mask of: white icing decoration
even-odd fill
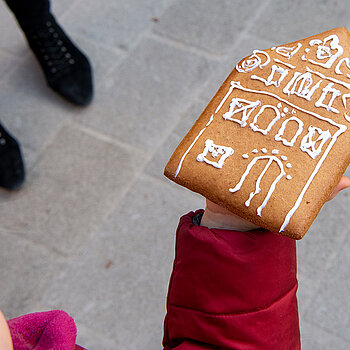
[[[183,162],[190,151],[200,137],[213,120],[213,114],[210,118],[209,122],[205,125],[207,126],[201,130],[200,131],[193,141],[189,147],[185,152],[181,158],[174,176],[176,178],[178,175],[181,169]]]
[[[283,110],[284,113],[288,113],[289,111],[290,110],[286,107],[284,107]]]
[[[289,223],[291,218],[299,207],[301,203],[306,192],[314,178],[317,174],[324,161],[328,155],[334,144],[339,136],[347,130],[346,126],[341,124],[337,124],[334,122],[330,120],[330,123],[339,127],[339,130],[334,134],[330,143],[319,161],[313,171],[307,182],[304,186],[297,200],[292,208],[288,213],[286,216],[284,221],[280,229],[280,232],[284,231],[284,230],[287,226]]]
[[[241,156],[245,159],[248,159],[249,157],[249,155],[248,154],[244,154]]]
[[[289,163],[285,166],[288,168],[292,168],[292,167],[291,163]]]
[[[303,73],[297,72],[295,72],[293,77],[283,90],[284,93],[288,95],[294,94],[305,99],[310,101],[314,93],[319,87],[322,81],[323,80],[319,80],[314,86],[312,86],[313,82],[312,76],[310,72]],[[299,81],[300,83],[298,88],[298,85]]]
[[[298,43],[297,46],[291,47],[280,47],[276,48],[276,52],[281,55],[289,59],[297,53],[302,46],[302,44],[300,43]]]
[[[323,90],[322,94],[318,101],[315,104],[316,107],[323,107],[327,109],[327,111],[335,113],[341,113],[336,108],[332,107],[333,101],[334,103],[335,98],[341,95],[341,92],[333,87],[334,83],[329,83]],[[328,104],[324,104],[323,102],[329,93],[333,94]]]
[[[317,75],[322,78],[333,82],[338,84],[342,85],[348,89],[350,89],[350,84],[340,80],[330,77],[326,76],[323,74],[319,72],[311,70],[309,67],[306,67],[307,71],[316,75]]]
[[[350,93],[348,94],[344,94],[342,97],[342,99],[345,109],[347,109],[347,104],[346,99],[350,97]],[[350,116],[345,113],[344,112],[344,116],[347,121],[350,122]]]
[[[289,70],[282,67],[280,67],[276,65],[272,65],[271,70],[272,70],[271,73],[267,79],[265,79],[256,75],[252,75],[251,78],[252,79],[261,81],[267,86],[273,85],[279,88],[280,84],[288,74]],[[273,80],[275,73],[281,74],[278,80]]]
[[[288,105],[293,108],[316,118],[327,122],[334,126],[338,127],[338,131],[333,134],[332,138],[323,154],[314,169],[299,195],[297,200],[286,216],[284,221],[280,229],[280,232],[284,231],[291,219],[295,212],[299,207],[303,199],[305,194],[309,187],[315,177],[339,136],[347,130],[347,128],[345,125],[337,123],[331,119],[320,115],[320,114],[307,110],[296,105],[288,101],[273,93],[266,91],[256,90],[245,88],[239,83],[241,82],[231,81],[231,85],[227,94],[221,102],[217,110],[219,110],[224,102],[229,95],[235,88],[243,91],[266,95],[273,97],[282,102]]]
[[[281,155],[281,159],[284,161],[288,160],[288,159],[285,155]]]
[[[275,140],[278,141],[282,141],[282,143],[286,146],[294,146],[295,143],[299,135],[302,133],[304,124],[299,118],[295,117],[290,117],[283,122],[281,127],[275,137]],[[284,135],[285,129],[287,125],[290,121],[296,121],[298,124],[298,129],[292,139],[289,141],[286,139],[282,137]]]
[[[314,39],[309,42],[310,46],[318,45],[322,44],[322,40],[318,39]]]
[[[246,206],[249,207],[251,201],[255,195],[261,192],[260,184],[261,180],[273,162],[275,162],[279,165],[280,169],[280,173],[273,182],[263,202],[257,209],[257,215],[261,217],[261,211],[263,210],[275,189],[276,185],[282,177],[286,174],[284,170],[282,162],[278,158],[274,156],[263,156],[259,157],[255,157],[248,165],[238,184],[234,188],[230,188],[229,191],[233,193],[241,189],[242,185],[245,180],[251,169],[256,163],[258,160],[265,159],[269,160],[267,164],[257,180],[256,183],[255,191],[250,193],[248,200],[245,203]]]
[[[237,63],[236,68],[237,72],[245,73],[249,72],[253,70],[258,67],[262,68],[267,65],[270,61],[270,57],[266,52],[258,50],[254,50],[252,55],[248,58],[242,62],[242,63],[240,67]],[[261,57],[258,55],[264,55],[266,60],[263,64]]]
[[[252,153],[258,153],[258,151],[259,150],[256,149],[252,150]]]
[[[289,181],[290,179],[291,181],[292,177],[291,175],[287,175],[286,177]]]
[[[296,114],[296,112],[293,108],[292,113],[292,114]]]
[[[277,105],[278,108],[281,108],[282,107],[282,103],[280,101]]]
[[[285,113],[282,112],[281,115],[281,117],[285,117]]]
[[[275,149],[274,150],[273,149],[271,153],[277,155],[275,154],[279,154],[279,150]]]
[[[282,64],[292,69],[294,69],[297,67],[289,63],[284,62],[278,59],[274,59],[275,62],[281,64]]]
[[[252,123],[250,123],[250,126],[252,130],[256,132],[260,132],[265,135],[270,131],[273,126],[280,118],[281,117],[280,112],[277,108],[277,107],[270,105],[265,105],[261,107],[261,108],[254,118]],[[272,109],[275,113],[276,114],[274,118],[269,124],[266,129],[262,129],[257,126],[259,125],[256,124],[260,115],[264,112],[266,108],[268,108]]]
[[[297,200],[286,216],[284,221],[280,229],[280,233],[286,228],[295,212],[299,207],[303,199],[305,194],[313,180],[317,174],[323,163],[329,154],[338,137],[348,129],[345,125],[337,123],[331,119],[320,115],[314,112],[309,111],[298,106],[282,98],[277,95],[267,91],[263,91],[250,89],[244,87],[238,82],[232,81],[228,92],[219,105],[215,113],[217,113],[233,90],[235,88],[243,91],[266,95],[271,96],[297,110],[299,110],[316,118],[327,122],[334,126],[338,127],[338,131],[334,133],[327,147],[314,169],[299,195]],[[209,125],[209,122],[206,127],[201,130],[200,131],[192,143],[183,155],[180,161],[176,172],[175,177],[177,176],[181,168],[182,163],[194,145]],[[268,194],[271,193],[272,195],[274,188],[272,185]],[[279,180],[276,179],[273,185],[275,185]],[[269,198],[266,199],[266,203]],[[257,152],[257,150],[252,150]]]
[[[232,92],[233,90],[233,86],[231,86],[228,91],[227,93],[218,106],[215,111],[215,114],[218,113],[218,112],[226,101],[229,96]]]
[[[213,120],[213,116],[212,114],[207,124],[206,125],[207,128],[211,123]]]
[[[327,37],[323,41],[316,39],[310,41],[310,46],[318,45],[316,56],[318,60],[328,59],[326,63],[316,61],[311,59],[308,60],[314,64],[321,66],[325,68],[331,68],[333,64],[344,52],[343,47],[339,43],[339,39],[337,35],[334,34]],[[331,54],[331,50],[337,50],[336,54]],[[326,42],[330,41],[330,46],[326,46]]]
[[[262,148],[261,151],[261,152],[266,154],[267,153],[267,149],[266,148]]]
[[[282,98],[279,96],[271,92],[258,90],[251,89],[243,87],[240,83],[241,82],[231,81],[231,86],[230,90],[232,88],[231,92],[232,92],[234,88],[244,91],[260,94],[271,96],[284,103],[287,104],[293,108],[302,112],[309,114],[318,119],[326,121],[333,125],[338,127],[338,128],[342,129],[343,133],[347,128],[345,125],[339,124],[335,122],[331,119],[326,117],[324,117],[317,113],[310,111],[307,110],[294,104],[287,100]]]
[[[305,55],[302,55],[301,60],[306,61],[307,61],[307,57],[306,59]]]
[[[275,50],[277,48],[275,46],[271,48],[271,50]]]
[[[332,138],[332,136],[328,129],[325,131],[317,127],[311,126],[309,126],[308,133],[308,134],[304,136],[301,142],[300,148],[303,152],[307,152],[311,158],[315,159],[321,152],[323,146],[328,140]],[[316,133],[316,131],[317,131],[319,135],[316,140],[313,140],[314,137]],[[316,147],[316,143],[319,142],[320,140],[320,142],[317,148]]]
[[[200,162],[204,162],[215,167],[216,168],[221,169],[224,165],[224,161],[234,153],[234,150],[230,147],[215,145],[213,141],[209,139],[208,138],[205,142],[205,147],[202,153],[197,156],[196,160]],[[209,160],[209,159],[205,157],[210,153],[213,158],[220,156],[219,160],[217,162]]]
[[[343,74],[340,69],[341,64],[344,62],[345,62],[348,69],[350,69],[350,61],[349,57],[345,57],[341,59],[338,63],[335,69],[335,73],[340,75],[344,75]],[[349,78],[350,78],[350,74],[345,75]]]
[[[251,114],[255,108],[261,104],[259,100],[258,100],[254,102],[239,98],[233,98],[230,104],[229,111],[223,114],[223,119],[228,120],[236,122],[242,126],[243,127],[244,127],[248,124],[246,122]],[[232,116],[237,114],[242,112],[242,116],[241,119],[236,119],[232,118]]]
[[[310,48],[306,48],[305,51],[307,54],[310,50]]]

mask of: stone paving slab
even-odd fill
[[[139,45],[128,60],[124,60],[110,75],[98,92],[94,105],[79,117],[79,122],[141,149],[153,150],[158,143],[160,137],[175,121],[179,112],[190,102],[194,92],[205,80],[210,67],[210,61],[197,55],[189,53],[182,49],[152,39],[146,38]]]
[[[116,0],[112,1],[108,0],[93,1],[95,0],[85,0],[78,3],[74,11],[65,15],[65,22],[70,29],[72,33],[78,33],[82,36],[85,36],[97,42],[101,42],[108,46],[117,47],[124,50],[128,50],[134,46],[138,39],[152,24],[152,18],[156,17],[162,14],[164,8],[169,2],[169,0],[127,0],[129,1]],[[88,22],[87,26],[80,25]]]
[[[167,138],[166,138],[153,157],[148,163],[146,168],[146,172],[151,175],[162,180],[169,181],[171,180],[166,179],[163,174],[164,168],[171,156],[175,149],[190,129],[195,121],[196,121],[206,106],[206,102],[196,100],[184,113],[175,128]]]
[[[243,58],[250,55],[256,49],[265,49],[273,46],[274,42],[267,39],[261,39],[260,37],[247,33],[243,33],[235,43],[235,45],[231,48],[230,52],[219,61],[215,63],[213,70],[207,78],[207,82],[203,85],[202,90],[200,96],[202,100],[209,102],[224,81],[234,68],[237,63]]]
[[[149,343],[148,349],[159,349],[161,345],[162,331],[166,292],[174,254],[174,235],[180,215],[201,205],[203,201],[185,190],[180,190],[171,184],[161,183],[149,177],[141,177],[133,186],[113,212],[111,212],[104,225],[88,243],[76,251],[76,256],[71,260],[70,269],[63,272],[44,293],[41,302],[54,307],[65,307],[75,314],[81,323],[107,335],[109,339],[114,339],[117,348],[130,349],[141,348]],[[69,294],[69,299],[63,297]],[[84,344],[89,347],[89,342]]]
[[[111,339],[106,336],[105,334],[97,332],[95,329],[92,329],[84,326],[79,323],[77,323],[78,334],[77,337],[76,343],[79,344],[85,344],[83,345],[90,348],[88,349],[116,349],[117,347],[116,343],[113,337]]]
[[[331,349],[344,350],[348,350],[350,343],[341,337],[321,328],[311,324],[307,322],[301,322],[302,332],[302,350],[327,350]]]
[[[311,270],[313,277],[315,272],[321,273],[325,270],[320,268],[320,263],[324,264],[324,266],[328,266],[325,264],[335,257],[336,253],[342,246],[345,238],[349,231],[348,221],[349,217],[348,209],[350,204],[350,198],[348,193],[342,193],[332,201],[325,204],[319,215],[316,219],[305,237],[305,240],[298,242],[298,250],[300,257],[300,263],[299,270],[304,273]]]
[[[244,0],[238,0],[234,1],[226,0],[219,0],[215,1],[207,0],[198,1],[194,0],[179,0],[167,9],[161,17],[160,22],[154,25],[154,31],[162,35],[201,49],[213,54],[218,55],[229,52],[232,47],[249,20],[259,8],[263,2],[258,0],[252,0],[248,2]],[[237,15],[239,10],[239,16]]]
[[[60,17],[60,18],[70,11],[74,11],[74,6],[75,6],[81,2],[81,0],[61,0],[59,1],[54,1],[50,2],[51,9],[55,15]]]
[[[348,234],[347,237],[343,244],[343,246],[337,254],[336,258],[326,272],[323,279],[318,287],[313,300],[310,304],[306,312],[305,319],[320,327],[340,336],[350,342],[350,333],[349,329],[350,323],[350,315],[348,311],[350,306],[350,302],[349,298],[344,297],[348,292],[350,285],[348,275],[350,259],[348,251],[348,246],[350,243]]]
[[[10,74],[11,74],[14,69],[15,69],[15,65],[13,63],[14,59],[15,60],[19,62],[20,62],[20,59],[17,58],[17,60],[16,59],[13,55],[7,52],[6,50],[0,49],[0,60],[2,63],[0,67],[0,76],[4,79]]]
[[[21,144],[25,162],[27,168],[31,169],[36,162],[41,151],[54,136],[63,123],[72,115],[72,109],[47,88],[37,64],[30,54],[28,58],[25,62],[19,63],[14,71],[0,82],[0,86],[4,93],[0,94],[1,114],[1,121],[8,130]]]
[[[0,267],[1,285],[0,302],[1,308],[8,319],[25,313],[29,305],[35,300],[39,300],[53,280],[58,276],[59,272],[66,269],[67,265],[63,257],[50,250],[47,249],[41,245],[36,245],[30,240],[25,239],[14,233],[0,230],[1,248],[1,262]]]
[[[305,1],[301,0],[289,1],[277,1],[275,0],[270,2],[252,28],[251,32],[262,38],[273,40],[278,44],[282,44],[294,41],[323,32],[336,27],[346,26],[349,24],[350,8],[347,0],[343,0],[335,1],[331,0],[321,1]]]
[[[136,165],[131,153],[113,144],[101,141],[71,124],[61,129],[54,140],[46,149],[36,167],[29,174],[27,183],[22,190],[14,193],[11,200],[0,204],[0,227],[24,234],[34,240],[62,253],[70,254],[87,239],[96,225],[101,222],[106,214],[118,197],[122,195],[123,189],[133,176],[133,170]],[[13,213],[16,213],[16,221],[13,220]],[[123,173],[119,172],[122,167]]]
[[[25,45],[23,45],[24,41],[23,35],[17,26],[17,22],[4,1],[0,2],[0,34],[1,32],[0,48],[6,51],[16,57],[22,57],[28,54],[28,51]]]

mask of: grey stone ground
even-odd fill
[[[46,88],[42,75],[11,15],[4,4],[0,4],[0,119],[21,142],[28,171],[26,185],[16,193],[0,192],[0,270],[1,282],[0,307],[8,318],[34,311],[62,308],[75,318],[79,327],[78,343],[90,349],[161,349],[162,325],[167,285],[173,257],[174,233],[179,216],[187,211],[204,206],[201,198],[165,180],[162,175],[162,169],[171,152],[197,117],[236,62],[256,48],[262,49],[308,36],[331,28],[350,25],[350,6],[348,0],[295,1],[259,0],[53,0],[54,12],[75,41],[90,55],[95,71],[96,96],[93,104],[86,109],[76,108],[66,103]],[[326,205],[304,240],[298,243],[299,267],[299,302],[304,350],[350,349],[349,217],[350,191]]]

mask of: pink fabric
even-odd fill
[[[74,350],[76,337],[76,326],[74,320],[66,312],[58,310],[34,313],[8,320],[8,324],[10,329],[14,350]]]
[[[298,312],[296,294],[297,289],[296,270],[296,244],[294,240],[263,230],[242,233],[237,231],[219,230],[193,225],[192,220],[195,213],[190,213],[181,218],[177,232],[175,261],[168,291],[167,310],[164,326],[164,349],[188,350],[217,349],[254,350],[300,350],[300,342]]]

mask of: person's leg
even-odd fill
[[[53,90],[72,103],[79,105],[86,105],[91,101],[93,93],[92,70],[89,62],[87,58],[76,46],[65,33],[56,21],[50,10],[50,4],[48,0],[5,0],[9,7],[13,12],[26,37],[30,47],[35,55],[44,73],[47,83]]]
[[[17,19],[21,26],[33,25],[38,22],[45,20],[45,19],[49,13],[50,9],[50,4],[48,0],[5,0],[8,6],[15,15]]]
[[[25,172],[24,165],[19,144],[6,130],[0,123],[0,187],[2,187],[11,190],[15,189],[21,185],[24,181],[25,177]]]

